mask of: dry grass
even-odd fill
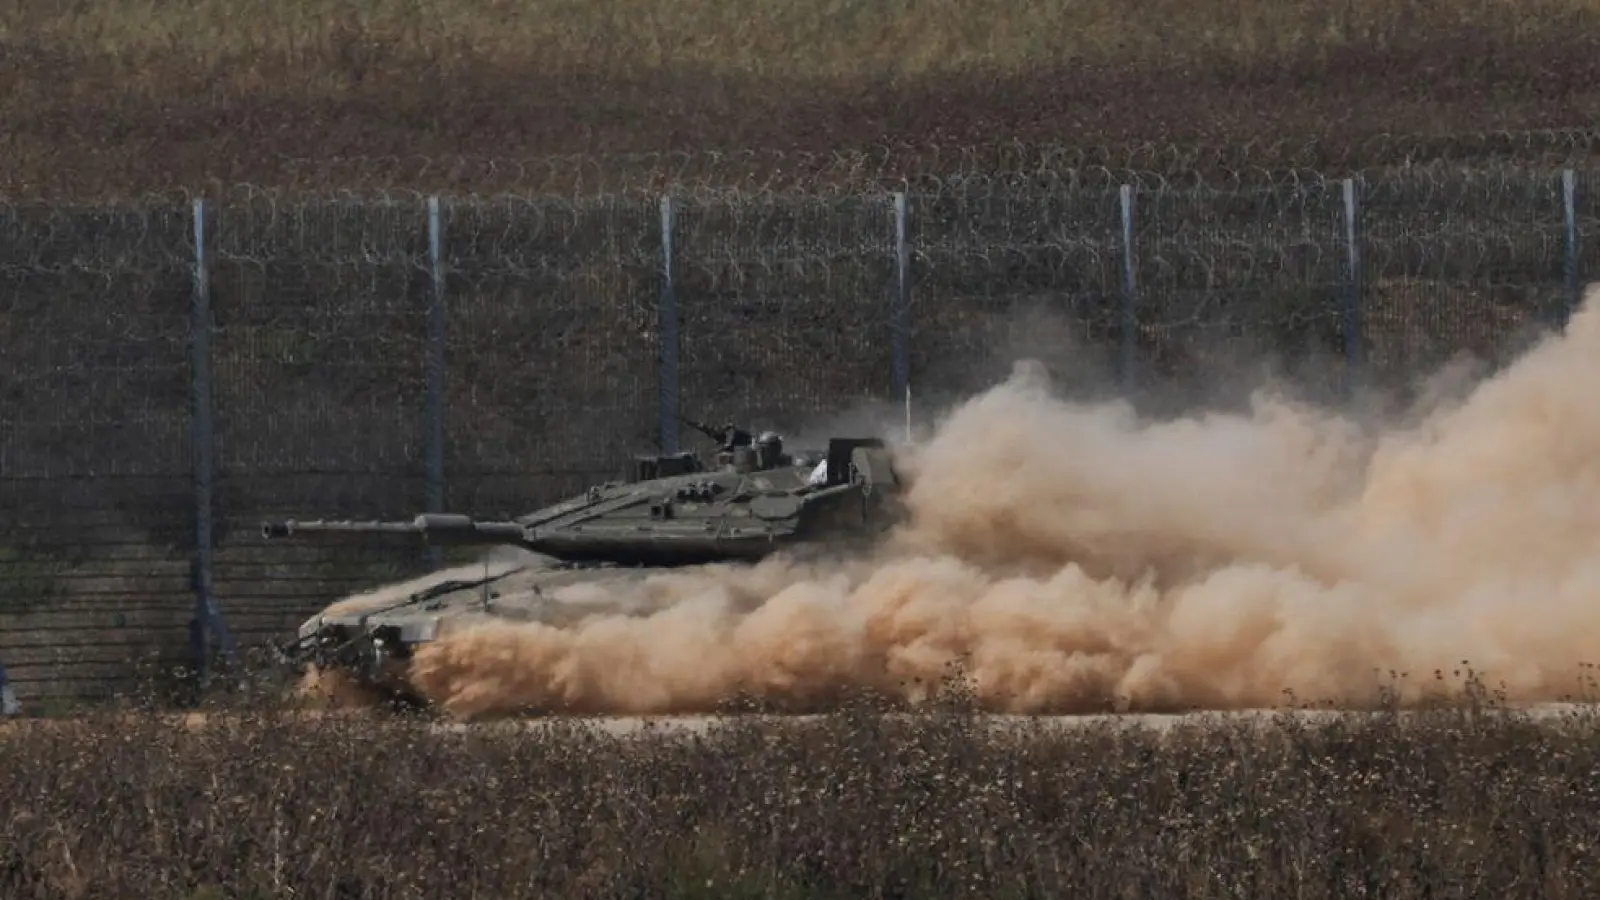
[[[115,717],[0,733],[0,766],[11,775],[0,804],[9,839],[0,846],[0,889],[6,897],[492,897],[1181,896],[1588,897],[1600,886],[1590,860],[1597,840],[1599,720],[1589,714],[1541,725],[1494,710],[1202,727],[1154,731],[1110,724],[999,735],[956,706],[921,719],[886,719],[862,706],[798,726],[735,719],[696,739],[662,734],[617,738],[585,725],[451,734],[399,720],[329,717],[311,723],[274,718],[216,719],[203,728]]]
[[[20,195],[121,193],[176,184],[326,182],[349,174],[326,161],[340,155],[525,157],[553,153],[768,147],[832,150],[899,142],[945,146],[1007,140],[1058,142],[1320,140],[1337,149],[1377,132],[1436,134],[1587,125],[1600,108],[1600,1],[1464,2],[1457,0],[1348,0],[1334,4],[1272,0],[1057,0],[1053,2],[835,2],[751,8],[710,0],[521,3],[397,0],[79,4],[24,0],[0,11],[0,111],[8,123],[1,190]],[[362,177],[435,187],[448,176],[398,158]],[[482,172],[460,185],[484,187]]]

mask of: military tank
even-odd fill
[[[408,662],[419,646],[487,620],[565,624],[593,611],[562,599],[563,589],[580,585],[592,588],[639,580],[657,572],[709,565],[750,564],[782,551],[800,557],[862,550],[902,519],[901,482],[890,447],[879,438],[835,437],[821,450],[787,454],[780,437],[768,431],[753,441],[749,432],[732,424],[719,428],[682,420],[720,443],[710,461],[695,452],[635,456],[621,479],[593,485],[580,494],[508,520],[482,520],[459,514],[422,514],[409,521],[267,521],[261,528],[266,540],[370,541],[399,536],[439,546],[517,547],[516,558],[489,559],[342,598],[304,622],[294,640],[278,649],[282,662],[297,672],[329,673],[368,696],[409,705],[424,704],[407,681]]]

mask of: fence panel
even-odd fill
[[[712,417],[785,432],[786,439],[810,443],[826,437],[796,432],[820,414],[832,416],[875,407],[892,398],[895,252],[893,206],[888,196],[810,198],[758,193],[747,196],[690,197],[680,202],[674,260],[680,343],[678,406],[688,418]],[[704,438],[685,433],[683,447],[707,447]],[[838,423],[837,427],[862,428],[866,423]]]
[[[1266,360],[1325,400],[1344,396],[1356,380],[1399,388],[1464,352],[1500,362],[1571,304],[1574,283],[1595,277],[1600,181],[1588,171],[1575,178],[1576,271],[1561,172],[1403,172],[1356,185],[1359,279],[1351,292],[1345,200],[1339,181],[1223,189],[1141,185],[1132,191],[1130,260],[1119,183],[1064,174],[969,178],[911,192],[899,223],[893,195],[709,194],[675,197],[665,220],[657,197],[451,199],[439,204],[437,254],[430,245],[430,202],[420,195],[292,201],[246,193],[217,200],[210,242],[217,597],[240,646],[288,636],[299,619],[339,594],[426,569],[431,555],[407,542],[362,548],[262,544],[258,525],[267,516],[411,517],[443,487],[442,507],[485,516],[508,516],[618,473],[628,455],[674,440],[664,410],[776,428],[807,442],[802,426],[855,429],[897,422],[903,371],[923,412],[996,381],[1018,355],[1043,359],[1079,393],[1116,393],[1126,345],[1143,401],[1211,400],[1218,384],[1250,385]],[[187,201],[93,208],[0,210],[0,516],[0,659],[25,702],[101,696],[132,681],[145,660],[167,669],[188,662],[196,504],[191,446],[192,221]],[[910,251],[909,309],[900,309],[900,250]],[[430,401],[430,349],[443,362],[440,392]]]
[[[1152,396],[1152,406],[1179,407],[1223,399],[1230,389],[1250,389],[1267,373],[1281,374],[1318,399],[1336,400],[1346,379],[1346,261],[1343,202],[1339,182],[1311,182],[1230,190],[1207,188],[1135,191],[1134,244],[1136,279],[1140,297],[1132,383]]]
[[[912,195],[911,240],[915,257],[910,308],[912,386],[921,410],[935,409],[1003,377],[1013,358],[1033,356],[1080,389],[1111,389],[1122,296],[1122,257],[1118,192],[1114,184],[995,179],[973,179]]]
[[[452,201],[444,204],[443,245],[446,313],[444,457],[447,508],[480,516],[512,516],[622,473],[627,457],[636,452],[650,452],[657,440],[658,335],[655,298],[660,265],[656,205],[643,199],[613,199],[528,201],[510,198],[494,201]]]
[[[182,201],[96,208],[11,208],[0,211],[0,442],[0,630],[0,660],[23,705],[104,698],[115,689],[185,662],[185,624],[190,615],[189,562],[193,536],[190,474],[188,325],[191,289],[190,211]]]
[[[1501,170],[1489,172],[1403,173],[1363,185],[1360,235],[1364,265],[1363,318],[1370,378],[1375,385],[1397,388],[1433,373],[1463,352],[1491,363],[1503,361],[1550,321],[1558,320],[1567,303],[1566,238],[1560,173]]]
[[[215,588],[225,616],[240,646],[291,635],[298,621],[339,593],[421,570],[427,560],[421,547],[263,543],[259,527],[266,517],[400,518],[415,515],[424,505],[425,320],[430,299],[425,205],[420,197],[398,197],[303,201],[246,195],[225,198],[216,204],[212,284],[217,526]]]
[[[1576,231],[1573,236],[1576,250],[1574,287],[1581,294],[1585,285],[1600,279],[1600,171],[1588,172],[1575,172],[1573,195]]]

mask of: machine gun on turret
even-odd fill
[[[730,422],[718,428],[686,418],[680,415],[678,420],[689,427],[700,432],[719,444],[720,450],[730,452],[739,447],[748,447],[753,445],[754,439],[750,432]]]
[[[717,428],[679,415],[678,420],[689,427],[700,432],[718,443],[716,462],[719,468],[748,472],[768,467],[770,463],[761,456],[761,449],[750,432],[731,422]]]

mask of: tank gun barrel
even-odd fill
[[[468,516],[453,514],[423,514],[410,521],[351,521],[317,520],[301,522],[292,519],[265,522],[262,527],[262,537],[269,540],[305,536],[316,538],[327,536],[414,535],[431,544],[489,544],[524,543],[525,529],[517,522],[475,520]]]
[[[678,414],[676,418],[683,424],[705,435],[712,440],[720,442],[725,439],[724,430],[688,418]]]

